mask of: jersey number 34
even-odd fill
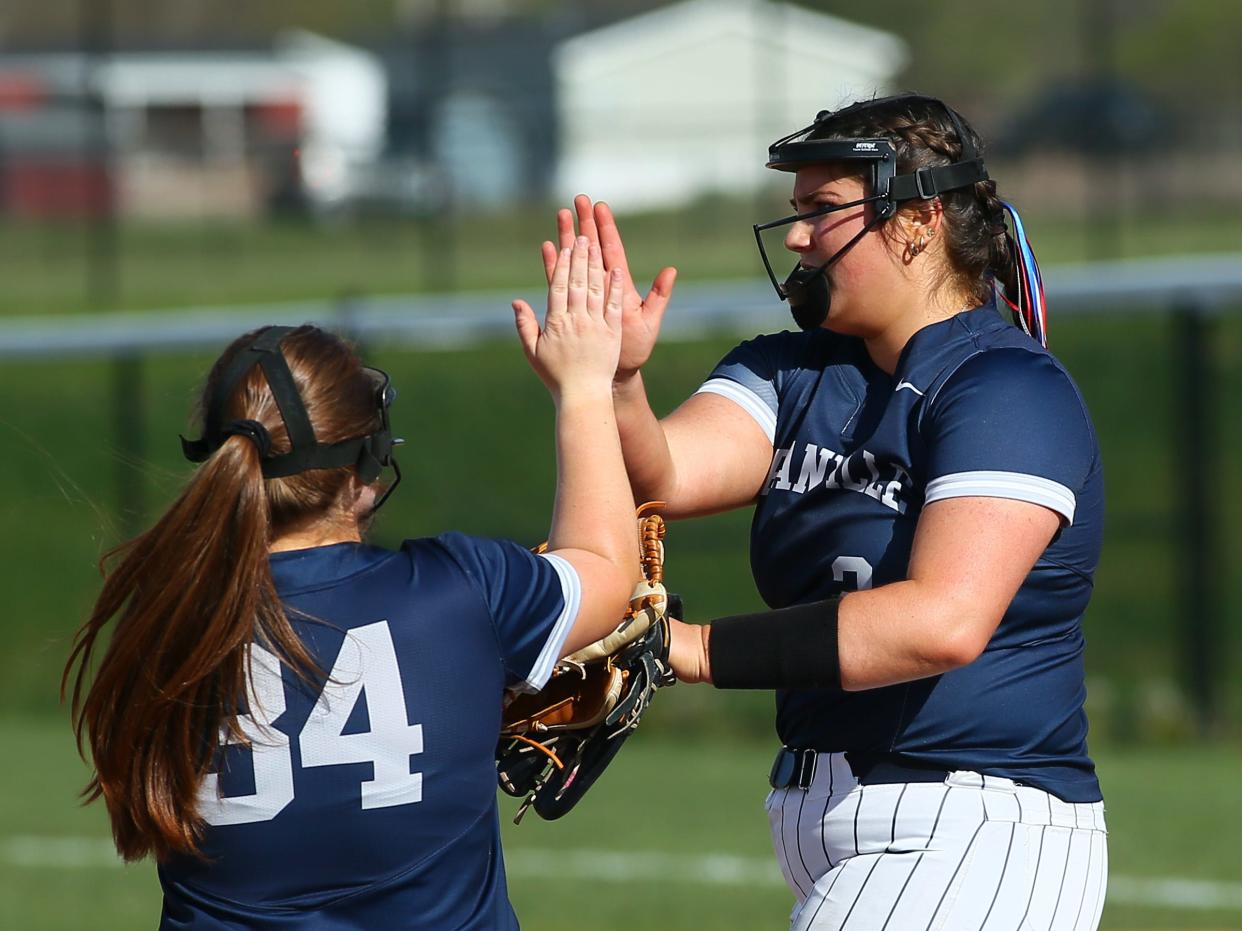
[[[361,808],[382,808],[419,802],[422,798],[422,773],[410,773],[410,755],[423,753],[422,725],[409,725],[396,654],[387,620],[349,630],[324,688],[297,739],[303,768],[367,762],[373,763],[373,778],[361,782]],[[287,708],[278,657],[256,644],[252,644],[248,672],[248,696],[250,713],[239,717],[239,724],[252,748],[255,792],[249,795],[220,797],[217,773],[206,774],[199,788],[198,799],[200,815],[211,825],[231,825],[271,820],[295,799],[290,738],[271,725]],[[364,689],[369,732],[344,734],[348,720]],[[226,729],[221,729],[221,744],[232,742]]]

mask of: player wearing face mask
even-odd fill
[[[634,495],[665,500],[670,519],[752,507],[751,562],[757,586],[770,611],[674,628],[671,662],[682,681],[775,690],[778,738],[768,808],[775,850],[795,899],[794,929],[966,927],[1095,928],[1103,903],[1108,853],[1100,789],[1086,745],[1082,624],[1102,539],[1103,478],[1094,430],[1078,388],[1048,348],[1039,271],[1016,212],[1001,201],[982,164],[979,138],[961,116],[936,98],[904,94],[820,114],[812,125],[773,143],[768,165],[794,174],[793,215],[755,228],[769,273],[802,330],[758,336],[728,353],[692,398],[660,420],[647,402],[641,379],[671,288],[673,271],[663,271],[645,300],[627,286],[622,353],[613,388],[621,438]],[[624,269],[625,254],[609,209],[577,200],[579,230],[600,240],[606,264]],[[762,235],[778,229],[797,262],[786,278],[776,274]],[[561,238],[572,236],[574,216],[560,213]]]

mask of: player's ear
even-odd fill
[[[937,197],[926,200],[918,199],[903,203],[892,221],[897,241],[903,245],[917,241],[921,237],[925,239],[936,236],[940,231],[944,212],[942,202]]]
[[[358,519],[370,514],[374,506],[376,498],[376,484],[364,484],[355,473],[350,478],[345,490],[346,510]]]

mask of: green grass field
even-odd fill
[[[736,931],[782,928],[792,900],[775,871],[762,805],[771,744],[757,741],[678,739],[662,728],[664,736],[636,735],[581,805],[561,821],[545,824],[532,815],[516,827],[508,823],[517,803],[501,798],[512,899],[524,926],[535,931],[641,928]],[[1107,929],[1242,929],[1242,860],[1232,828],[1242,823],[1242,796],[1235,790],[1242,752],[1234,748],[1097,752],[1107,798],[1112,882],[1102,925]],[[0,927],[24,931],[136,929],[155,926],[160,898],[154,868],[148,863],[123,868],[111,852],[105,816],[99,805],[83,809],[74,800],[87,772],[75,756],[66,722],[56,717],[0,718],[0,735],[8,760],[0,776]],[[671,718],[693,688],[683,686],[661,695],[653,714]],[[1179,894],[1187,904],[1168,904]]]

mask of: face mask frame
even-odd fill
[[[894,146],[886,139],[813,140],[804,138],[817,129],[825,114],[821,112],[816,122],[778,140],[770,147],[767,167],[792,172],[809,165],[830,163],[847,165],[862,163],[872,194],[854,201],[788,216],[751,227],[767,274],[779,298],[789,303],[796,322],[802,329],[816,329],[826,319],[829,300],[828,284],[824,272],[875,227],[896,213],[896,204],[891,195],[891,183],[895,175],[896,156]],[[783,281],[777,278],[762,235],[765,231],[871,203],[875,205],[875,214],[852,240],[817,267],[805,267],[798,261]]]
[[[842,204],[833,204],[803,213],[790,215],[765,223],[752,225],[757,246],[768,277],[781,300],[790,300],[791,282],[800,271],[821,273],[837,261],[864,235],[890,215],[884,213],[885,195],[872,195]],[[861,206],[880,203],[872,219],[865,224],[864,230],[822,264],[813,268],[802,266],[800,261],[795,263],[795,268],[783,282],[778,280],[771,263],[762,235],[766,231],[799,222],[808,221],[836,212]]]
[[[372,367],[364,367],[363,371],[376,382],[377,406],[381,421],[381,428],[369,437],[369,454],[373,457],[380,468],[389,467],[393,470],[394,478],[370,510],[373,515],[386,502],[401,481],[402,475],[399,465],[393,454],[396,446],[404,444],[404,439],[392,436],[389,410],[397,395],[397,389],[392,385],[390,376],[386,371]],[[359,466],[361,479],[363,466]]]
[[[804,330],[820,327],[827,317],[831,294],[824,272],[867,234],[881,223],[895,215],[900,202],[918,199],[933,199],[942,192],[962,188],[987,179],[987,171],[955,112],[938,100],[955,128],[962,145],[962,160],[948,165],[926,168],[904,175],[896,175],[896,150],[891,140],[880,138],[818,139],[810,137],[847,111],[820,111],[813,123],[777,140],[769,148],[768,168],[790,172],[815,164],[863,164],[869,177],[871,194],[859,200],[752,226],[766,272],[780,300],[789,302],[795,320]],[[763,231],[871,202],[875,204],[875,215],[852,240],[818,267],[805,267],[799,261],[783,282],[778,280],[762,238]],[[846,110],[864,109],[919,95],[901,95],[854,105]]]

